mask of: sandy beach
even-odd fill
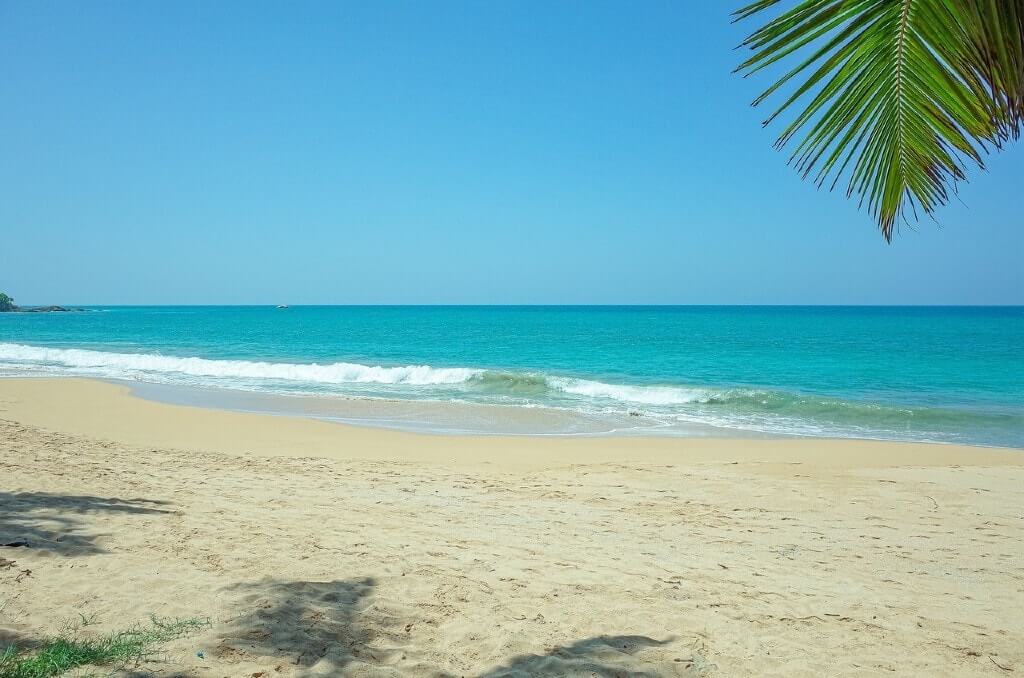
[[[208,617],[207,629],[167,645],[150,661],[114,672],[122,676],[556,676],[997,676],[1024,671],[1024,454],[1018,450],[823,439],[445,437],[356,428],[318,421],[173,406],[136,399],[125,386],[74,379],[1,379],[0,384],[0,542],[28,540],[29,548],[0,548],[0,645],[31,643],[81,619],[90,621],[83,633],[103,633],[156,617]]]

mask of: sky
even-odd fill
[[[761,129],[764,112],[748,105],[769,80],[731,75],[743,53],[733,49],[755,24],[730,25],[731,2],[301,2],[64,2],[0,0],[0,288],[23,304],[1024,304],[1024,221],[1019,210],[1024,178],[1024,143],[989,158],[987,171],[973,171],[955,203],[885,243],[870,216],[851,201],[802,181],[771,146],[778,129]]]

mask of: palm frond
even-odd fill
[[[885,238],[891,241],[894,225],[909,209],[930,214],[947,202],[970,164],[983,166],[983,152],[1019,135],[1024,112],[1024,0],[802,0],[775,17],[741,44],[754,53],[736,69],[747,76],[789,59],[797,62],[753,102],[756,107],[775,94],[786,95],[764,122],[765,126],[803,102],[776,139],[778,149],[800,134],[790,161],[805,178],[811,177],[820,186],[831,178],[830,189],[845,177],[847,196],[857,195],[878,222]],[[759,0],[733,13],[736,20],[746,19],[779,4],[780,0]]]

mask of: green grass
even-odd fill
[[[20,651],[14,646],[0,652],[0,678],[46,678],[59,675],[76,667],[121,665],[140,661],[148,657],[157,645],[180,638],[209,626],[209,621],[198,619],[159,620],[153,617],[149,626],[137,626],[127,630],[96,638],[79,638],[80,626],[71,627],[56,637],[46,640],[32,650]]]

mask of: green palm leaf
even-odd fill
[[[801,0],[752,34],[742,45],[754,52],[736,71],[749,75],[792,59],[796,64],[753,102],[756,107],[774,94],[783,97],[764,125],[803,102],[779,135],[775,146],[781,148],[799,135],[791,159],[797,170],[820,185],[831,179],[831,189],[845,176],[848,196],[856,194],[877,220],[886,239],[891,241],[894,225],[908,208],[916,214],[918,206],[928,215],[948,201],[957,181],[965,179],[968,164],[983,166],[982,153],[1018,137],[1024,116],[1024,0]],[[760,0],[735,12],[738,21],[777,5],[781,0]]]

